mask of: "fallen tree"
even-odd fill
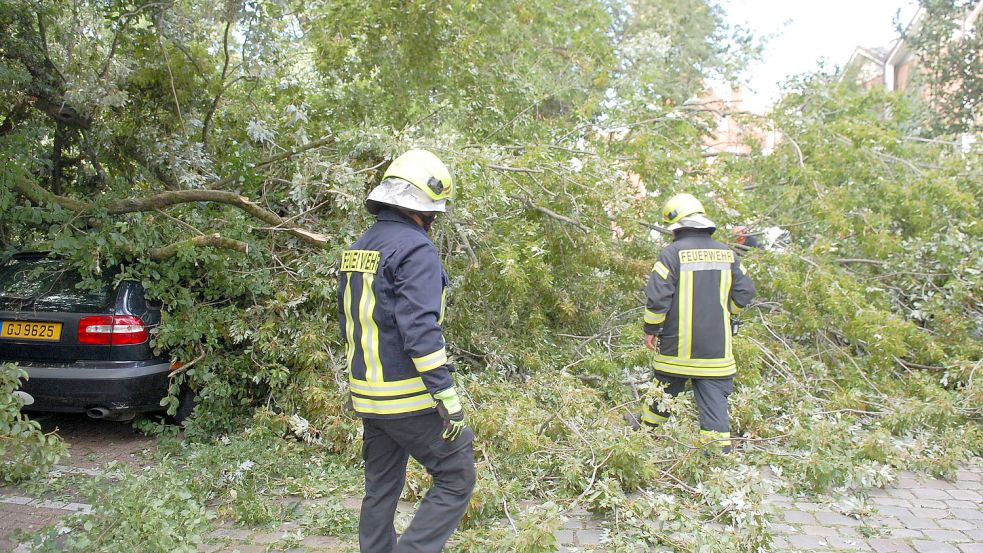
[[[92,282],[110,266],[138,281],[167,308],[153,344],[184,366],[173,373],[172,392],[190,384],[201,401],[185,437],[214,452],[207,472],[164,470],[126,489],[126,498],[151,497],[147,489],[179,479],[196,516],[187,532],[203,532],[208,501],[225,516],[243,516],[275,489],[226,481],[218,435],[233,435],[233,450],[295,434],[296,417],[304,417],[313,449],[294,453],[344,465],[358,462],[358,421],[343,410],[346,378],[336,314],[337,255],[371,222],[361,203],[393,155],[415,145],[433,149],[455,169],[461,192],[433,235],[452,277],[446,330],[477,441],[480,482],[461,543],[475,551],[542,551],[565,511],[582,506],[611,515],[611,552],[664,544],[683,550],[755,551],[770,541],[762,498],[769,488],[754,467],[777,466],[793,491],[839,488],[861,494],[906,467],[946,474],[980,449],[980,210],[978,161],[937,142],[907,140],[914,123],[904,97],[848,90],[819,76],[791,88],[773,122],[787,137],[771,155],[709,156],[703,151],[715,112],[687,100],[700,92],[707,70],[727,71],[734,63],[718,13],[703,2],[476,4],[472,13],[434,4],[407,4],[397,18],[387,6],[314,2],[292,11],[278,1],[215,5],[191,0],[137,7],[81,1],[74,7],[13,2],[0,7],[0,21],[13,32],[0,38],[0,71],[10,76],[0,93],[12,109],[0,123],[0,238],[5,252],[43,245],[64,256]],[[740,250],[761,292],[734,344],[741,369],[733,402],[733,427],[741,454],[730,460],[704,456],[688,397],[667,404],[679,417],[658,437],[627,433],[620,417],[662,394],[648,385],[649,356],[641,344],[641,286],[664,239],[657,224],[660,202],[682,188],[704,197],[723,237],[733,224],[786,227],[794,238],[784,251]],[[92,531],[80,524],[76,535],[113,542],[113,505],[107,503]],[[488,521],[516,517],[521,500],[544,504],[513,526],[491,527]],[[426,476],[416,468],[406,496],[415,499]],[[679,46],[668,63],[655,36]],[[452,21],[429,35],[423,21]],[[283,468],[259,468],[256,483]],[[89,33],[73,33],[75,21],[84,21]]]

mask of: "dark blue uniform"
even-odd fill
[[[360,544],[362,553],[440,552],[462,517],[475,482],[472,442],[474,434],[468,429],[456,440],[448,443],[441,438],[443,423],[436,411],[433,395],[454,386],[441,327],[448,281],[433,243],[421,227],[397,210],[381,209],[377,222],[342,255],[338,301],[341,332],[345,340],[352,407],[363,420],[363,456],[366,467],[366,491],[360,519]],[[411,525],[397,543],[393,523],[394,511],[404,484],[408,454],[421,462],[435,480]]]
[[[700,417],[701,435],[726,449],[730,447],[728,398],[732,391],[736,366],[732,351],[731,315],[737,313],[751,302],[755,293],[753,282],[745,273],[733,251],[725,245],[712,239],[713,229],[683,229],[675,230],[674,241],[661,252],[645,288],[647,303],[644,315],[644,333],[661,337],[654,361],[657,379],[664,384],[669,395],[674,397],[683,391],[687,380],[691,379]],[[659,410],[656,403],[643,409],[642,421],[655,427],[668,419],[669,414]]]
[[[447,355],[441,327],[448,278],[441,265],[436,248],[422,228],[397,211],[385,209],[378,214],[378,221],[342,255],[341,278],[338,294],[340,326],[347,345],[347,360],[353,407],[359,416],[367,418],[399,418],[434,410],[433,394],[453,386],[447,363]]]
[[[696,378],[731,377],[737,371],[732,351],[731,316],[747,306],[755,296],[754,284],[743,270],[740,261],[729,247],[712,239],[710,229],[684,229],[676,230],[674,241],[661,252],[645,288],[647,302],[644,318],[645,334],[660,336],[659,349],[653,366],[661,373]]]

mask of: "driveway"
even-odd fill
[[[70,457],[62,459],[52,472],[52,476],[57,479],[70,477],[74,475],[89,476],[98,476],[108,464],[114,461],[132,466],[145,466],[156,444],[155,438],[145,436],[134,430],[131,422],[114,422],[93,420],[81,414],[38,414],[32,419],[40,422],[45,432],[57,432],[65,441],[69,448]],[[18,542],[12,536],[17,529],[29,535],[67,515],[88,508],[83,497],[70,487],[53,486],[53,490],[39,498],[18,486],[0,487],[0,551],[12,551]]]

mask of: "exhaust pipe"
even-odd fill
[[[93,419],[102,419],[106,417],[111,413],[109,409],[102,407],[94,407],[86,410],[86,415]]]
[[[20,390],[13,391],[13,396],[21,401],[22,406],[28,406],[33,404],[35,400],[31,395],[27,393]]]

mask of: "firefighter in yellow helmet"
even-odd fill
[[[449,281],[428,232],[437,214],[445,211],[456,185],[450,171],[433,153],[422,150],[410,150],[395,159],[384,174],[382,182],[369,193],[365,206],[378,220],[342,255],[338,300],[340,329],[347,344],[347,364],[352,406],[363,422],[363,457],[365,464],[365,494],[360,511],[359,538],[361,553],[438,553],[458,526],[476,482],[471,430],[466,426],[462,404],[456,390],[442,332],[446,288]],[[403,489],[409,455],[418,461],[433,476],[433,484],[408,528],[397,541],[393,523],[396,506]]]
[[[673,242],[662,250],[645,287],[647,301],[643,323],[646,347],[656,352],[654,363],[657,380],[665,386],[668,394],[674,397],[683,391],[687,380],[691,380],[698,409],[702,435],[709,446],[729,453],[731,447],[728,414],[728,397],[732,391],[736,369],[732,351],[731,317],[749,304],[754,296],[754,285],[742,269],[739,260],[728,246],[712,239],[717,226],[707,216],[701,202],[692,195],[683,193],[671,197],[662,208],[662,221],[673,233]],[[642,423],[656,428],[669,417],[654,404],[645,407],[640,418]]]

